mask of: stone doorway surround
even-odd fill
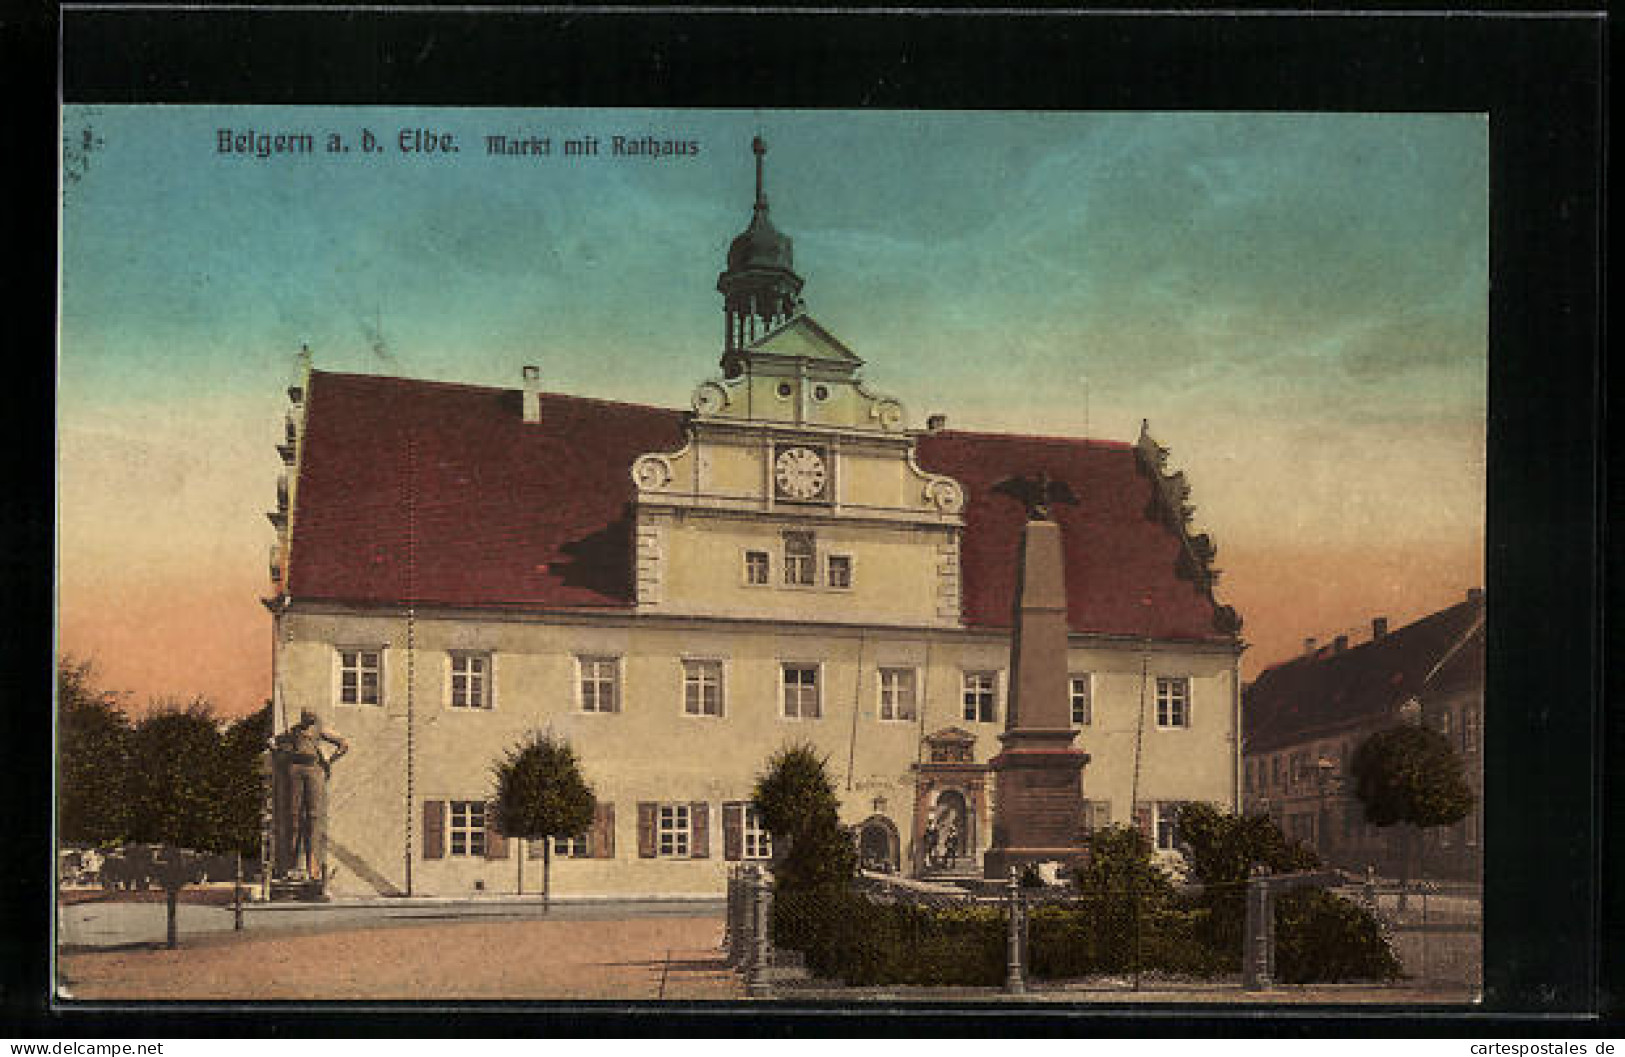
[[[916,877],[953,875],[980,876],[979,864],[988,829],[987,766],[975,762],[975,736],[962,728],[948,727],[926,737],[926,761],[912,765],[916,773],[916,791],[911,838],[910,871]],[[962,828],[958,852],[951,862],[928,863],[927,829],[932,820],[946,811],[957,814],[962,810]]]

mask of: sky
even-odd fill
[[[1135,439],[1143,418],[1193,486],[1194,526],[1218,542],[1219,596],[1244,616],[1244,677],[1299,651],[1306,636],[1367,638],[1374,615],[1399,626],[1457,601],[1483,580],[1488,278],[1487,120],[1483,115],[549,110],[155,106],[64,107],[58,422],[58,651],[95,662],[100,686],[127,692],[136,712],[153,699],[207,697],[226,715],[257,709],[269,693],[270,617],[263,608],[282,419],[300,345],[309,343],[316,367],[518,388],[521,365],[539,364],[548,391],[681,408],[717,367],[723,320],[715,282],[729,242],[748,222],[755,183],[751,135],[767,139],[766,188],[776,226],[792,236],[809,312],[862,356],[869,385],[903,400],[913,427],[940,411],[954,428]],[[219,134],[311,134],[313,153],[221,152]],[[488,155],[485,136],[548,138],[548,156]],[[613,136],[696,145],[698,153],[614,155]],[[458,152],[400,150],[401,131],[450,135]],[[564,156],[564,140],[597,139],[597,155]]]

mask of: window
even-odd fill
[[[686,858],[690,856],[691,825],[689,804],[663,804],[658,807],[657,857]]]
[[[551,838],[553,843],[553,853],[555,857],[572,858],[590,858],[589,840],[585,835],[576,837],[557,837]]]
[[[746,805],[743,814],[743,858],[748,859],[768,859],[772,858],[771,835],[764,827],[758,809],[750,805]]]
[[[1282,786],[1283,775],[1282,772],[1282,759],[1281,755],[1277,754],[1271,757],[1272,785],[1278,788]]]
[[[916,671],[911,668],[882,668],[879,673],[880,679],[880,720],[914,720],[916,716]]]
[[[1463,709],[1461,731],[1461,744],[1464,752],[1474,752],[1478,749],[1479,721],[1479,715],[1476,709],[1470,705]]]
[[[455,652],[450,655],[450,706],[454,708],[479,709],[488,709],[492,707],[489,682],[490,656],[484,653],[461,653]]]
[[[1451,735],[1452,729],[1452,713],[1450,709],[1446,709],[1441,711],[1439,718],[1439,732],[1448,739]]]
[[[1158,677],[1156,683],[1156,704],[1157,726],[1161,728],[1183,728],[1189,726],[1189,702],[1190,686],[1189,679],[1184,677]]]
[[[1156,807],[1155,822],[1155,845],[1158,850],[1176,850],[1178,846],[1177,813],[1182,805],[1178,802],[1159,802]]]
[[[852,560],[850,556],[844,555],[830,555],[827,559],[827,583],[829,587],[845,589],[852,587]]]
[[[619,662],[617,658],[607,657],[582,657],[578,659],[580,673],[580,690],[582,709],[587,712],[612,713],[619,711]]]
[[[745,555],[745,573],[746,583],[750,585],[768,585],[770,576],[769,555],[763,551],[747,551]]]
[[[1085,800],[1084,805],[1084,824],[1090,832],[1110,827],[1111,821],[1110,801],[1102,800]]]
[[[721,716],[723,711],[723,666],[721,661],[709,660],[687,660],[683,662],[684,680],[684,711],[686,715],[705,716]]]
[[[782,670],[783,700],[783,714],[785,718],[795,718],[814,719],[820,717],[820,708],[817,665],[792,665],[786,664]]]
[[[814,537],[812,533],[804,532],[786,532],[784,536],[785,559],[784,564],[784,584],[795,586],[806,586],[814,584],[816,560]]]
[[[381,663],[382,651],[377,649],[340,649],[338,653],[340,665],[339,704],[382,705],[381,680]]]
[[[997,673],[988,671],[964,672],[963,679],[963,716],[966,721],[991,723],[997,721]]]
[[[1256,775],[1254,762],[1250,760],[1245,762],[1245,770],[1244,789],[1251,794],[1255,789],[1255,783]]]
[[[486,804],[481,801],[450,801],[449,806],[450,821],[449,830],[451,856],[484,857],[486,850]]]
[[[1076,674],[1069,677],[1069,691],[1072,725],[1077,726],[1089,725],[1092,721],[1092,677],[1088,674]]]

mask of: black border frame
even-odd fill
[[[1001,11],[617,10],[271,9],[84,6],[22,19],[25,32],[59,45],[59,96],[27,112],[29,145],[56,139],[56,104],[147,102],[876,108],[1479,111],[1490,113],[1492,281],[1487,586],[1490,601],[1487,752],[1486,1002],[1481,1013],[1436,1009],[1114,1007],[1088,1010],[999,1007],[579,1006],[387,1003],[315,1008],[281,1003],[46,1009],[47,881],[48,819],[7,818],[23,849],[2,867],[16,950],[3,983],[7,1027],[57,1035],[392,1034],[750,1034],[979,1035],[1108,1033],[1477,1035],[1494,1030],[1575,1035],[1619,1016],[1618,959],[1600,940],[1620,924],[1618,854],[1603,862],[1604,740],[1617,747],[1621,721],[1604,713],[1605,370],[1602,311],[1607,22],[1597,13],[1493,14]],[[8,514],[3,584],[25,630],[8,638],[26,707],[5,710],[15,775],[34,806],[50,802],[50,640],[36,637],[50,601],[52,451],[49,444],[21,480],[28,497]],[[51,428],[54,360],[14,352],[17,450]],[[21,246],[54,246],[54,209],[47,198],[30,214],[42,229]],[[49,148],[33,188],[54,196],[56,156]],[[35,306],[55,305],[54,269],[41,268]],[[35,338],[18,335],[17,350],[54,340],[54,311]]]

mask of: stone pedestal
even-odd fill
[[[1090,756],[1072,745],[1076,735],[1070,724],[1064,562],[1059,524],[1046,519],[1029,521],[1025,527],[1014,618],[1011,686],[1002,751],[988,763],[995,778],[993,843],[983,860],[983,876],[990,879],[1008,877],[1011,866],[1076,859],[1082,854],[1083,817],[1082,771]]]

